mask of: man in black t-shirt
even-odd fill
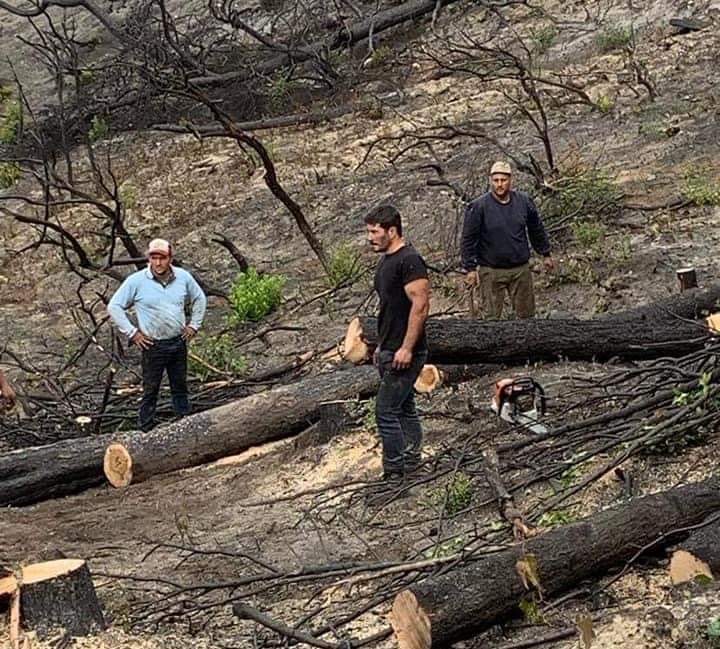
[[[397,209],[389,204],[375,209],[365,217],[369,242],[374,251],[383,254],[377,267],[374,285],[380,299],[378,319],[378,344],[373,358],[380,374],[381,382],[376,401],[376,419],[383,448],[383,480],[398,480],[418,467],[421,459],[422,430],[415,406],[413,386],[427,358],[425,323],[429,310],[429,297],[430,289],[425,262],[412,246],[406,245],[402,237],[401,217]]]

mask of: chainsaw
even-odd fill
[[[502,379],[496,382],[493,397],[491,403],[491,409],[502,419],[516,425],[521,425],[527,428],[532,432],[538,434],[547,433],[547,429],[539,420],[546,415],[546,403],[547,399],[543,387],[536,381],[530,377],[519,377],[508,379]]]

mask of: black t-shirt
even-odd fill
[[[425,262],[412,246],[406,245],[394,253],[384,255],[378,264],[375,276],[374,286],[380,298],[380,308],[378,318],[378,347],[387,351],[395,351],[401,347],[406,333],[412,304],[404,289],[406,284],[418,279],[428,278]],[[413,351],[419,351],[427,349],[425,331],[417,342]]]

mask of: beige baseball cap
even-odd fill
[[[152,240],[148,245],[147,251],[147,255],[154,254],[161,254],[167,256],[171,256],[171,244],[166,240],[157,238]]]
[[[496,161],[492,166],[490,172],[490,176],[497,173],[509,175],[512,175],[512,169],[509,163],[502,161]]]

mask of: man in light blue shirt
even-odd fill
[[[147,247],[148,267],[128,276],[113,296],[108,306],[108,312],[118,330],[142,350],[143,395],[140,405],[138,423],[141,430],[146,431],[153,427],[157,400],[163,373],[167,372],[172,398],[173,409],[178,417],[190,413],[187,385],[187,344],[195,335],[202,323],[206,308],[206,298],[202,290],[191,274],[180,268],[172,266],[172,247],[168,241],[155,238]],[[137,325],[130,322],[127,311],[134,308]],[[186,318],[186,305],[190,306],[191,312],[189,324]]]

